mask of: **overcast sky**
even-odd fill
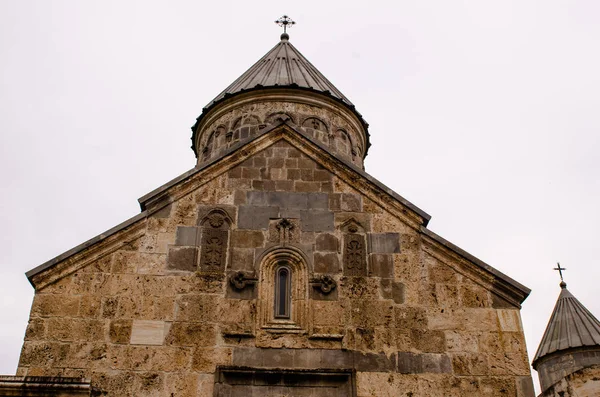
[[[600,3],[596,1],[365,1],[228,2],[178,1],[62,1],[0,0],[0,211],[0,374],[14,374],[33,296],[25,272],[140,212],[137,198],[193,167],[196,161],[190,146],[190,127],[207,103],[279,41],[280,29],[272,22],[286,12],[298,23],[290,31],[290,41],[355,104],[370,125],[372,146],[366,160],[366,171],[433,216],[428,228],[532,289],[522,311],[529,353],[533,357],[559,292],[559,276],[552,270],[558,260],[568,269],[564,275],[571,292],[596,315],[600,317],[598,239],[600,235],[600,73]]]

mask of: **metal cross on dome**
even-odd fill
[[[297,22],[294,21],[286,15],[284,15],[274,22],[284,28],[284,34],[286,34],[288,25],[291,27],[292,26]]]
[[[565,268],[561,268],[560,264],[561,263],[557,262],[557,268],[553,268],[553,270],[557,270],[559,273],[561,280],[562,283],[563,281],[563,276],[562,271],[564,270],[568,270]]]

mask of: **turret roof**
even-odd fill
[[[582,304],[574,297],[566,287],[566,283],[561,282],[562,289],[544,334],[534,358],[533,363],[545,356],[554,352],[569,349],[590,346],[600,346],[600,321]]]

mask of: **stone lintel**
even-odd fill
[[[450,357],[445,354],[399,352],[388,355],[381,353],[370,353],[348,350],[324,349],[293,349],[235,348],[233,352],[233,365],[245,367],[264,368],[308,369],[312,368],[343,369],[364,372],[395,372],[409,374],[432,373],[452,373],[452,367]]]
[[[89,379],[64,377],[46,377],[28,376],[24,377],[12,376],[0,376],[0,396],[13,397],[21,396],[40,397],[57,397],[70,396],[77,397],[90,396],[91,386]]]

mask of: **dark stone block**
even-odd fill
[[[308,196],[302,193],[288,192],[267,192],[267,204],[271,206],[276,206],[281,208],[294,209],[308,209]]]
[[[180,246],[197,246],[198,238],[198,227],[177,226],[176,237],[175,245]]]
[[[248,205],[261,206],[267,206],[267,193],[262,191],[248,191],[246,194],[247,198],[246,201]]]
[[[388,358],[384,353],[366,353],[354,352],[354,367],[357,371],[370,372],[383,372],[394,371],[396,367],[395,363],[396,359],[395,354]]]
[[[337,368],[335,369],[344,368],[352,368],[352,355],[350,351],[334,350],[322,350],[321,357],[321,361],[324,368]]]
[[[511,309],[515,308],[514,304],[512,304],[503,298],[499,296],[492,292],[491,294],[492,298],[492,307],[496,309]]]
[[[332,211],[340,211],[341,209],[341,194],[337,193],[335,194],[329,194],[329,209]]]
[[[173,246],[169,248],[167,259],[167,269],[174,270],[189,271],[191,272],[196,271],[197,267],[196,261],[197,259],[197,247],[179,247]]]
[[[370,254],[370,261],[369,276],[387,278],[394,278],[394,266],[393,257],[388,254]]]
[[[369,252],[374,253],[400,253],[400,237],[399,233],[379,233],[381,234],[369,233]]]
[[[265,230],[268,228],[270,219],[278,218],[279,214],[279,208],[277,207],[246,205],[241,205],[239,208],[238,223],[238,228],[243,229],[260,229]]]
[[[312,210],[321,209],[325,210],[329,208],[328,207],[329,199],[327,194],[325,193],[308,193],[308,209],[314,209]]]
[[[157,218],[169,218],[172,206],[172,204],[170,203],[164,207],[156,212],[152,214],[152,217]]]
[[[398,364],[397,371],[400,373],[409,374],[432,373],[452,373],[452,367],[450,359],[447,355],[430,353],[418,354],[407,352],[398,352]]]
[[[231,247],[230,250],[231,260],[230,258],[229,269],[232,270],[238,271],[242,270],[249,271],[254,271],[254,248],[247,248]]]
[[[394,302],[399,304],[404,303],[405,291],[405,287],[403,283],[397,282],[393,282],[392,285],[392,298]]]
[[[393,289],[392,284],[393,286],[393,280],[383,278],[385,279],[381,279],[380,285],[382,298],[387,299],[392,299]]]
[[[301,222],[302,230],[306,232],[314,231],[315,232],[334,231],[334,217],[332,212],[327,211],[311,210],[306,211],[301,211]]]
[[[316,241],[316,251],[335,252],[339,252],[339,240],[335,235],[326,233],[322,233],[317,236]]]
[[[294,368],[321,368],[321,349],[295,349],[294,358]]]
[[[358,195],[354,194],[343,193],[341,196],[341,208],[343,211],[356,212],[362,212],[362,197]]]
[[[233,365],[239,366],[250,367],[260,367],[264,366],[263,353],[262,355],[263,349],[251,348],[234,348],[232,357]]]
[[[409,352],[398,352],[397,357],[397,372],[405,374],[415,374],[422,373],[423,364],[422,355]]]
[[[264,365],[268,367],[277,368],[290,368],[293,366],[294,356],[294,349],[263,349],[263,355]]]
[[[283,209],[284,208],[280,209],[280,218],[293,219],[299,219],[300,217],[300,211],[302,210],[296,209],[287,209],[289,208]]]
[[[325,254],[315,253],[314,258],[314,271],[318,273],[327,273],[329,274],[334,273],[338,273],[340,270],[338,255],[335,253],[329,253]]]

